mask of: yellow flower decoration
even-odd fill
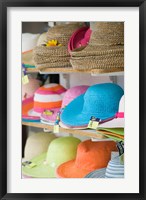
[[[47,47],[52,46],[61,46],[63,45],[59,44],[57,40],[49,40],[46,44],[46,46],[49,46]]]

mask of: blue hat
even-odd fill
[[[118,156],[116,157],[111,159],[108,164],[107,167],[108,168],[103,168],[99,170],[96,170],[92,172],[85,176],[85,178],[124,178],[124,165],[120,163],[120,157]]]
[[[124,93],[123,89],[119,86],[115,84],[111,83],[106,83],[102,84],[97,84],[89,87],[86,92],[75,99],[69,104],[66,106],[62,113],[60,118],[62,123],[70,127],[72,127],[87,126],[91,117],[92,116],[100,119],[101,120],[106,120],[115,116],[115,115],[118,111],[119,106],[119,102]]]

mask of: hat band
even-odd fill
[[[115,116],[115,118],[124,118],[124,112],[117,112]]]

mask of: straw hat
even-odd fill
[[[24,150],[24,160],[27,160],[28,161],[34,158],[34,157],[38,156],[43,153],[46,152],[51,141],[57,137],[53,134],[41,132],[37,133],[35,133],[27,138],[27,139]]]
[[[22,167],[22,171],[23,175],[30,176],[36,178],[51,178],[56,177],[55,175],[55,171],[57,167],[61,164],[70,160],[75,159],[77,151],[77,148],[80,142],[81,142],[78,138],[72,137],[59,137],[61,138],[54,139],[50,144],[47,151],[44,153],[30,160],[30,164],[32,164],[35,166],[33,167],[32,167],[28,165]]]
[[[119,102],[121,98],[124,93],[122,88],[119,85],[111,83],[102,83],[104,84],[99,84],[93,85],[88,88],[85,93],[79,96],[72,101],[66,106],[61,114],[60,119],[63,124],[69,126],[70,128],[81,127],[87,128],[87,126],[91,117],[99,118],[101,122],[102,121],[109,120],[109,119],[114,118],[115,114],[118,112]]]
[[[83,142],[82,142],[78,145],[76,159],[72,160],[69,161],[62,164],[56,169],[56,173],[57,177],[64,178],[82,178],[86,176],[89,173],[94,170],[99,169],[106,167],[111,157],[111,152],[113,151],[117,151],[116,143],[112,141],[108,141],[92,142],[91,140],[87,140]]]
[[[47,67],[71,67],[71,65],[69,61],[70,55],[68,51],[67,45],[70,38],[73,32],[77,30],[79,28],[83,26],[83,23],[71,23],[69,24],[57,25],[51,28],[49,28],[48,33],[46,37],[46,43],[43,45],[35,47],[33,51],[33,56],[34,62],[36,67],[40,69]]]
[[[82,70],[93,69],[105,69],[116,68],[123,69],[124,67],[124,23],[122,22],[96,22],[92,24],[91,28],[92,32],[88,47],[83,48],[79,48],[71,52],[72,57],[70,61],[74,69]]]

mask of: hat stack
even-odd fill
[[[46,39],[47,39],[45,44],[35,47],[33,51],[33,57],[35,65],[38,69],[41,69],[47,67],[71,67],[71,65],[69,61],[70,57],[70,53],[69,55],[67,44],[68,46],[68,42],[73,32],[77,30],[79,28],[83,26],[83,23],[71,23],[69,24],[57,25],[49,29],[48,32]]]
[[[96,23],[91,23],[91,28],[92,32],[88,47],[83,48],[85,47],[78,48],[72,51],[71,53],[71,57],[70,61],[74,69],[79,70],[88,70],[92,69],[107,70],[112,72],[117,71],[123,71],[124,69],[124,23],[122,22],[94,22]]]

